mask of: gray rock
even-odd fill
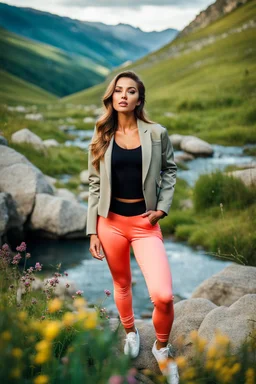
[[[50,185],[54,186],[54,185],[57,181],[57,179],[53,177],[46,175],[44,175],[46,179],[46,180]]]
[[[65,188],[57,188],[55,192],[55,196],[57,196],[66,200],[68,200],[72,202],[77,203],[77,200],[76,195],[67,189]]]
[[[222,305],[229,306],[246,294],[256,293],[256,267],[239,265],[240,264],[233,264],[226,267],[221,271],[215,274],[203,282],[196,288],[192,294],[191,298],[196,298],[201,297],[209,300],[217,305]]]
[[[53,194],[53,189],[47,182],[43,174],[35,167],[31,167],[30,164],[19,163],[17,164],[13,164],[7,167],[0,168],[0,189],[1,191],[10,193],[17,204],[17,211],[21,216],[24,223],[27,217],[31,212],[33,208],[36,193],[44,193]]]
[[[214,309],[206,315],[198,331],[199,336],[204,338],[208,341],[207,347],[212,345],[214,337],[214,333],[217,329],[222,333],[228,336],[231,341],[231,353],[236,354],[239,348],[245,340],[247,340],[251,332],[255,326],[256,318],[256,294],[246,294],[229,307],[222,306]]]
[[[250,169],[243,170],[239,170],[231,172],[230,172],[227,174],[237,178],[239,178],[246,186],[255,185],[256,185],[256,168],[248,168]]]
[[[56,196],[52,196],[44,193],[38,193],[36,196],[34,209],[30,218],[29,227],[32,230],[42,230],[59,236],[63,236],[73,232],[81,231],[84,232],[86,224],[86,220],[87,212],[85,207],[80,204],[71,202],[62,198]]]
[[[169,136],[170,140],[172,144],[175,148],[180,148],[180,146],[182,139],[186,136],[179,134],[173,134]]]
[[[7,235],[10,230],[11,232],[12,241],[16,241],[16,239],[20,239],[23,236],[22,218],[17,211],[17,205],[10,194],[2,192],[0,195],[0,247],[2,244],[1,240],[2,236]]]
[[[88,179],[89,175],[89,171],[87,170],[85,170],[81,172],[80,175],[80,180],[82,184],[89,184],[89,180]]]
[[[194,136],[185,136],[181,141],[180,146],[182,150],[191,154],[195,156],[211,156],[213,153],[213,149],[211,145],[204,141]]]
[[[9,147],[1,145],[0,146],[0,169],[2,169],[5,167],[18,163],[30,164],[32,166],[34,165],[24,156],[13,149]]]
[[[28,129],[26,128],[24,128],[12,134],[11,139],[12,142],[17,143],[26,143],[30,144],[36,149],[43,149],[45,148],[44,143],[41,138],[32,132]]]
[[[0,145],[3,145],[8,146],[8,142],[6,138],[0,135]]]
[[[47,147],[58,147],[59,145],[58,141],[54,139],[46,139],[48,140],[43,140],[43,144]]]
[[[195,157],[192,155],[188,153],[182,153],[182,154],[174,156],[174,161],[177,162],[186,161],[184,162],[189,161],[190,161],[194,159]]]
[[[183,300],[175,304],[174,308],[175,318],[173,323],[172,330],[170,336],[170,341],[177,349],[177,354],[187,356],[185,357],[191,358],[193,353],[191,340],[190,339],[190,332],[193,330],[198,330],[200,326],[206,315],[217,306],[210,301],[205,299],[197,298],[199,299],[189,299]]]

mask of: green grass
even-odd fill
[[[99,65],[95,65],[92,61],[84,57],[74,54],[70,55],[61,50],[46,44],[39,43],[16,35],[1,28],[0,43],[0,51],[1,67],[6,71],[45,90],[58,96],[63,96],[97,84],[105,78],[109,70]]]
[[[58,99],[56,96],[36,86],[8,73],[4,71],[0,70],[0,81],[1,85],[0,92],[0,103],[17,104],[21,103],[26,105],[33,104],[44,104],[52,102]]]
[[[254,48],[255,44],[255,28],[246,29],[239,33],[233,33],[222,39],[217,38],[215,42],[207,45],[201,49],[185,52],[188,43],[194,43],[213,34],[219,37],[222,33],[241,26],[256,17],[256,1],[253,0],[226,16],[208,26],[185,37],[176,39],[158,51],[154,52],[126,67],[138,73],[146,85],[146,108],[151,118],[167,127],[170,133],[194,134],[213,143],[236,145],[242,145],[248,143],[254,143],[256,139],[255,107],[256,103],[256,52]],[[117,70],[110,75],[105,82],[90,89],[64,98],[61,102],[93,104],[100,105],[103,94],[109,81],[119,70]],[[170,49],[181,44],[185,43],[178,57],[170,57]],[[176,113],[175,117],[170,118],[163,115],[168,111]]]

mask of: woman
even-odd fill
[[[169,350],[167,344],[174,317],[174,310],[171,273],[163,242],[163,238],[158,221],[168,214],[173,196],[177,168],[173,160],[173,150],[166,128],[147,119],[144,112],[145,88],[142,82],[134,72],[126,71],[118,74],[110,83],[103,98],[106,113],[97,121],[89,151],[88,163],[89,173],[89,192],[87,226],[87,235],[90,235],[90,251],[93,257],[100,260],[106,259],[113,279],[114,297],[121,321],[127,334],[123,352],[134,358],[138,355],[140,342],[138,330],[135,326],[132,305],[131,272],[130,265],[130,246],[132,246],[135,257],[143,273],[154,309],[152,318],[156,333],[156,340],[151,351],[158,362],[167,359]],[[177,365],[172,363],[172,383],[178,383]]]

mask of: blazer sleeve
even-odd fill
[[[86,231],[86,235],[97,234],[97,230],[96,229],[97,225],[98,207],[100,192],[100,177],[99,173],[92,164],[93,156],[90,149],[88,152],[88,168],[89,176],[88,174],[89,186],[89,194],[88,201],[87,218]],[[96,128],[95,126],[93,136],[92,141],[96,135]]]
[[[173,147],[170,140],[167,129],[163,126],[164,130],[161,135],[162,149],[162,157],[161,180],[161,187],[157,204],[156,210],[161,210],[165,212],[165,215],[168,215],[173,199],[174,189],[176,182],[176,177],[177,167],[174,161],[174,156]]]

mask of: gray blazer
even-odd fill
[[[137,123],[142,151],[142,187],[146,206],[146,210],[161,210],[168,214],[173,198],[174,188],[176,181],[176,175],[177,167],[173,159],[173,148],[168,135],[166,128],[157,123],[149,124],[137,118]],[[100,161],[100,169],[98,173],[92,163],[91,151],[88,154],[89,186],[89,191],[87,220],[86,235],[97,234],[97,215],[107,218],[109,210],[111,198],[111,158],[114,136],[113,136],[105,153],[103,161]],[[97,133],[95,129],[93,139]]]

